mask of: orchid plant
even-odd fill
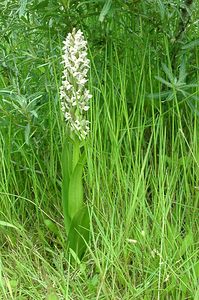
[[[89,65],[90,61],[87,57],[87,43],[81,31],[74,28],[71,33],[68,34],[64,42],[63,55],[62,54],[64,69],[63,67],[62,83],[60,90],[61,109],[63,113],[67,126],[67,135],[63,149],[62,160],[62,171],[63,175],[62,190],[62,197],[65,227],[68,239],[68,244],[73,254],[75,253],[79,259],[81,259],[85,251],[89,236],[89,218],[88,209],[83,200],[83,188],[82,177],[85,160],[84,145],[89,132],[89,122],[86,117],[86,114],[89,108],[89,102],[92,96],[86,86],[87,80],[87,74],[89,70]]]

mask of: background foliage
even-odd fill
[[[198,299],[198,279],[199,275],[197,237],[199,159],[198,144],[198,113],[199,29],[199,1],[190,0],[164,1],[121,0],[77,1],[63,0],[25,1],[5,0],[0,3],[0,155],[0,240],[2,244],[0,266],[0,298],[7,299],[141,299]],[[90,115],[92,132],[87,151],[87,165],[84,188],[92,222],[90,247],[85,261],[76,268],[66,259],[63,247],[64,235],[61,207],[61,150],[65,132],[60,113],[59,102],[59,91],[61,71],[61,54],[62,42],[66,35],[74,27],[81,28],[88,40],[91,62],[90,87],[94,96]],[[49,230],[49,220],[56,224],[56,228]]]

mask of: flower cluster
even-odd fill
[[[77,32],[75,28],[68,34],[64,43],[63,52],[63,61],[64,67],[62,79],[62,85],[60,89],[61,108],[64,114],[65,120],[69,123],[70,129],[76,133],[80,140],[85,139],[89,131],[89,121],[85,118],[85,114],[89,107],[89,101],[92,97],[89,91],[85,86],[87,79],[87,74],[89,69],[89,65],[90,61],[87,57],[87,43],[84,38],[83,34],[79,29]]]

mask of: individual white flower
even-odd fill
[[[64,68],[62,78],[62,85],[60,89],[61,110],[62,110],[65,118],[72,131],[76,133],[80,140],[85,139],[89,132],[89,121],[85,119],[85,114],[89,109],[89,101],[92,97],[89,91],[85,86],[88,80],[87,75],[89,68],[90,61],[87,57],[87,43],[85,39],[81,30],[76,31],[75,27],[70,34],[68,34],[64,42],[63,52],[64,52],[62,56]]]

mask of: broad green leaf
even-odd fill
[[[84,253],[86,249],[86,243],[88,243],[89,239],[89,226],[90,222],[89,221],[89,217],[88,208],[85,206],[78,211],[72,220],[71,226],[68,237],[69,247],[70,248],[76,253],[80,260],[82,258]]]
[[[73,218],[82,207],[83,205],[83,190],[82,177],[83,169],[85,161],[85,154],[82,154],[73,172],[70,177],[70,180],[68,190],[68,214],[71,220],[73,219]]]
[[[71,220],[69,216],[68,209],[68,204],[69,200],[68,195],[70,178],[72,171],[72,147],[68,140],[67,140],[64,145],[63,149],[62,158],[62,179],[63,177],[62,184],[62,201],[64,217],[65,228],[68,234],[70,228]]]

